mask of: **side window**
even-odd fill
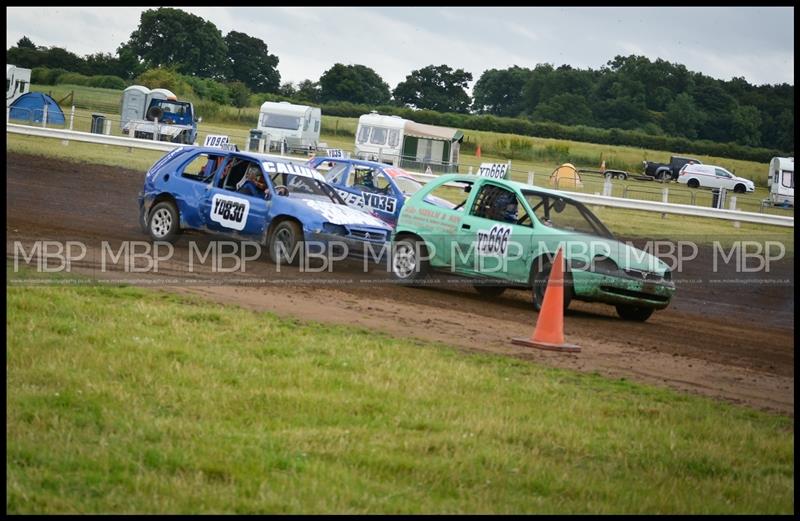
[[[399,144],[399,129],[390,129],[388,135],[388,139],[387,144],[391,147],[397,147]]]
[[[387,129],[379,127],[374,127],[370,139],[370,144],[382,145],[386,143],[387,133]]]
[[[212,155],[208,154],[200,154],[186,164],[181,174],[182,177],[199,182],[209,182],[213,179],[213,175],[222,162],[223,156]]]
[[[731,175],[723,169],[717,168],[715,170],[717,176],[725,178],[731,178]]]
[[[314,132],[320,131],[319,130],[319,124],[320,124],[319,120],[315,120],[314,123]]]
[[[391,182],[386,174],[382,172],[377,172],[374,178],[375,186],[381,193],[386,194],[391,194],[392,190]]]
[[[519,215],[521,211],[524,217],[525,212],[520,210],[522,206],[513,192],[502,187],[490,184],[485,184],[481,189],[477,196],[470,212],[474,216],[501,222],[516,223],[520,219]]]
[[[309,119],[305,119],[304,122],[304,126],[303,131],[307,131],[309,127]]]
[[[463,211],[468,200],[474,183],[471,181],[466,182],[459,182],[459,186],[448,186],[448,183],[443,184],[434,189],[425,196],[423,200],[428,204],[443,208],[459,211]]]
[[[366,143],[368,139],[371,127],[367,126],[363,126],[358,130],[357,142],[361,144]]]

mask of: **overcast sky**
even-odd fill
[[[526,7],[522,8],[450,7],[400,7],[384,8],[346,7],[234,7],[230,8],[180,7],[215,23],[224,35],[233,29],[264,40],[272,53],[278,55],[282,81],[316,80],[336,62],[371,66],[393,89],[411,70],[442,63],[473,73],[471,88],[484,70],[511,66],[534,67],[537,63],[568,64],[577,68],[599,68],[616,55],[636,54],[683,64],[690,70],[725,80],[742,76],[752,84],[794,83],[794,7],[675,7],[653,8],[607,7]],[[113,52],[137,28],[143,8],[51,7],[8,7],[7,12],[7,49],[26,34],[37,45],[63,47],[80,55],[97,52]]]

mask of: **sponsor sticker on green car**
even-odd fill
[[[428,183],[405,203],[393,235],[391,269],[395,280],[412,284],[421,283],[430,273],[438,271],[470,278],[477,291],[495,297],[508,288],[531,288],[534,307],[540,309],[553,260],[558,249],[563,247],[565,263],[565,308],[572,299],[614,305],[622,319],[645,321],[654,311],[668,307],[675,290],[668,265],[649,253],[616,239],[604,224],[585,205],[563,193],[490,176],[450,174]]]

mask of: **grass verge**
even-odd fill
[[[7,286],[7,512],[233,512],[416,513],[420,512],[575,513],[792,513],[794,506],[793,420],[620,380],[551,369],[500,356],[466,355],[448,347],[400,339],[365,330],[280,319],[274,316],[135,288],[106,286],[19,287]]]

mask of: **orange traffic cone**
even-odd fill
[[[480,158],[481,156],[481,149],[479,144],[476,149],[476,158]]]
[[[564,272],[562,248],[558,249],[549,278],[542,305],[534,332],[530,340],[517,338],[512,339],[513,344],[548,350],[571,352],[580,352],[582,348],[573,344],[565,343],[563,332],[563,292]]]

